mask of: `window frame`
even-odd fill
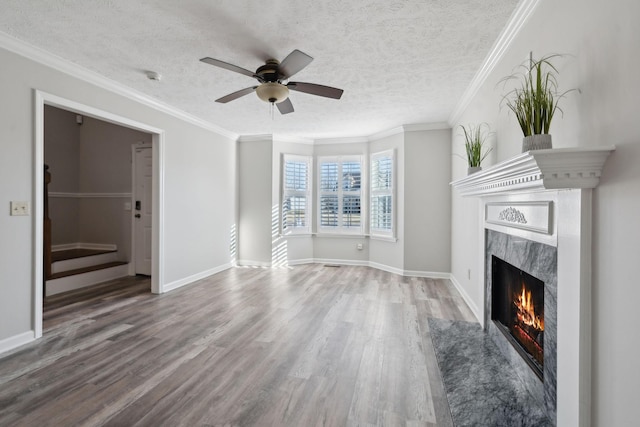
[[[317,156],[316,160],[317,164],[317,187],[316,229],[318,234],[343,235],[364,235],[367,216],[366,201],[366,191],[362,191],[366,186],[365,178],[366,172],[364,160],[364,156],[356,154],[355,155]],[[338,225],[334,226],[322,226],[322,196],[335,195],[338,199]],[[356,162],[360,165],[360,187],[358,191],[345,191],[343,187],[343,177],[342,172],[344,163],[349,163]],[[358,226],[344,226],[344,198],[350,196],[358,196],[360,209],[360,222]],[[337,192],[332,192],[322,191],[322,163],[338,163],[338,175]]]
[[[313,156],[290,154],[283,154],[281,163],[280,208],[280,220],[279,222],[280,234],[284,236],[299,235],[311,235],[314,216],[313,207]],[[305,226],[286,226],[285,221],[286,217],[285,212],[285,201],[288,196],[304,196],[306,201],[305,212]],[[306,180],[306,190],[304,191],[287,189],[286,168],[287,162],[306,163],[307,167]]]
[[[396,149],[391,149],[370,154],[370,165],[369,169],[370,173],[369,184],[369,233],[372,238],[395,239],[396,235],[396,183],[397,179],[396,154]],[[376,228],[373,216],[375,212],[373,205],[375,199],[381,196],[389,196],[391,199],[391,215],[389,228]],[[375,163],[384,158],[390,158],[391,170],[390,184],[389,188],[378,189],[374,189],[374,181],[373,174],[376,169]]]

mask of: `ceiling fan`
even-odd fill
[[[256,79],[261,84],[237,91],[217,99],[216,102],[227,103],[255,91],[261,100],[276,105],[281,114],[287,114],[295,111],[289,97],[289,91],[291,90],[334,99],[340,99],[344,90],[332,87],[310,83],[287,81],[294,75],[306,67],[314,59],[308,55],[298,50],[294,50],[281,62],[274,59],[268,60],[254,72],[241,67],[208,57],[199,60],[203,62],[248,76]]]

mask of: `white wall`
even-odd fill
[[[551,126],[554,147],[597,146],[616,144],[617,150],[608,159],[599,187],[594,191],[593,232],[593,276],[592,426],[624,426],[637,424],[636,404],[640,382],[640,372],[637,368],[637,355],[640,350],[636,332],[637,302],[640,298],[640,288],[636,286],[638,256],[637,243],[640,239],[640,167],[640,129],[637,104],[640,94],[636,76],[640,65],[640,26],[636,23],[640,13],[640,3],[633,0],[619,0],[610,2],[567,0],[563,1],[541,0],[539,5],[473,99],[457,124],[488,122],[497,134],[497,160],[502,161],[520,152],[521,135],[514,117],[498,108],[502,90],[496,83],[533,51],[536,57],[550,53],[567,53],[567,57],[558,61],[561,89],[579,88],[580,92],[573,92],[563,100],[564,117],[558,116]],[[474,199],[462,199],[453,191],[452,200],[452,273],[474,304],[482,305],[482,279],[475,274],[481,252],[478,241],[479,214],[478,201]],[[454,156],[452,162],[452,178],[457,179],[465,176],[466,164]],[[462,141],[453,127],[454,152],[462,153]],[[467,279],[467,268],[472,270],[472,280]]]
[[[34,243],[33,229],[34,217],[9,217],[9,201],[16,200],[34,201],[34,88],[101,110],[115,112],[121,116],[165,130],[165,200],[164,234],[165,250],[165,283],[176,282],[229,263],[229,248],[230,232],[235,220],[235,144],[223,136],[84,81],[0,48],[0,94],[0,141],[2,141],[0,193],[0,205],[6,207],[0,211],[0,250],[2,286],[2,297],[0,301],[0,344],[17,336],[23,336],[34,330],[32,306],[34,284],[33,263]]]

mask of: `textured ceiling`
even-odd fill
[[[458,102],[517,5],[517,0],[273,0],[266,2],[241,0],[1,0],[0,5],[0,31],[36,46],[232,132],[242,135],[275,134],[291,137],[318,138],[365,136],[406,124],[445,122]],[[283,116],[276,111],[272,120],[269,105],[251,94],[227,104],[214,103],[214,99],[256,83],[251,78],[199,62],[200,58],[208,56],[254,70],[269,58],[282,59],[296,48],[314,57],[314,61],[291,80],[341,87],[345,93],[340,101],[295,92],[290,95],[296,112]],[[163,76],[160,82],[147,79],[145,71],[154,70]]]

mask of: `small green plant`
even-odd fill
[[[483,151],[485,141],[489,131],[489,126],[485,123],[477,125],[468,125],[468,128],[462,125],[460,125],[464,133],[465,141],[465,148],[469,167],[480,167],[482,162],[487,156],[491,152],[492,148]]]
[[[520,71],[504,78],[499,82],[506,83],[513,80],[519,80],[521,84],[502,97],[501,105],[505,105],[515,114],[524,136],[539,134],[548,134],[551,122],[556,112],[561,110],[558,105],[559,100],[571,90],[559,93],[558,88],[558,70],[550,60],[561,55],[549,55],[537,60],[532,58],[519,66]]]

